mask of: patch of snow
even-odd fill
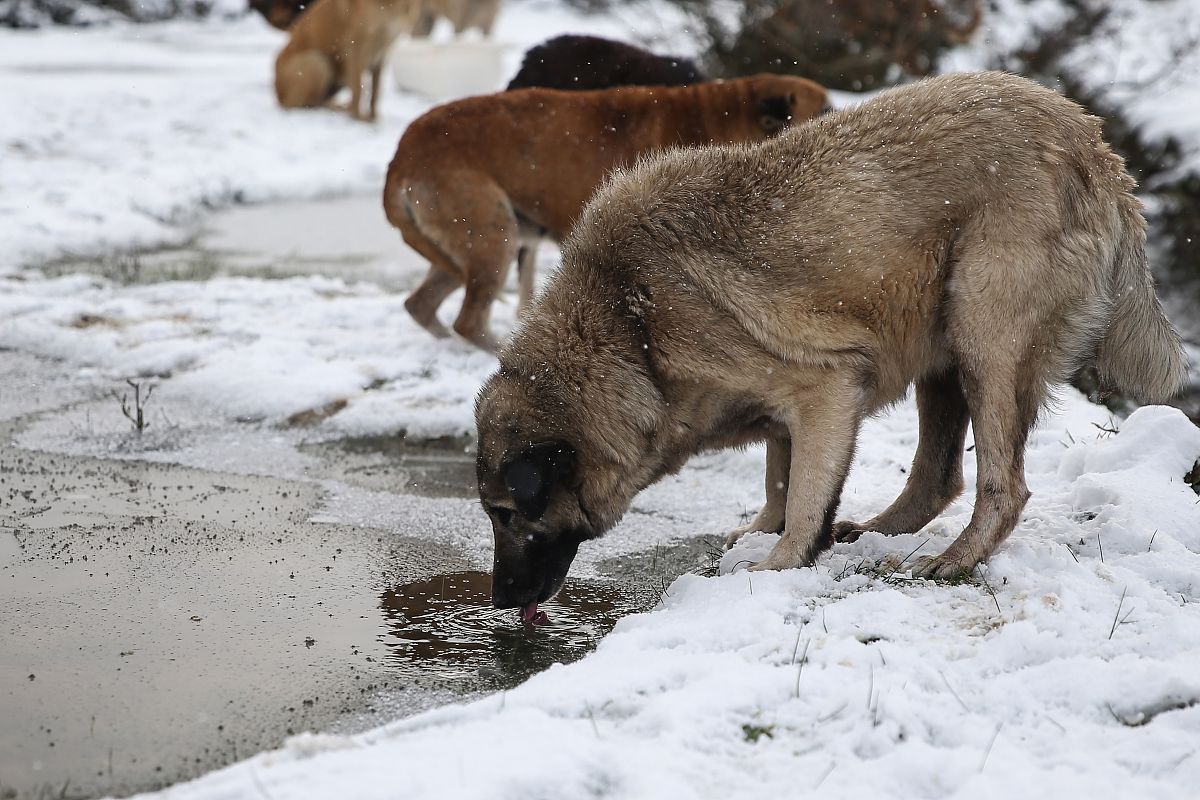
[[[762,574],[727,568],[767,546],[772,536],[753,536],[727,556],[721,577],[684,576],[673,583],[654,612],[624,618],[591,656],[568,666],[556,666],[509,692],[421,714],[355,737],[299,735],[282,748],[149,797],[195,800],[235,797],[455,798],[746,798],[811,794],[825,798],[900,798],[1119,797],[1192,798],[1200,770],[1200,503],[1180,478],[1200,453],[1200,431],[1173,408],[1143,407],[1111,433],[1105,413],[1069,392],[1031,440],[1028,473],[1034,494],[1017,530],[972,583],[936,585],[872,571],[885,555],[941,550],[970,515],[970,492],[921,534],[887,538],[873,533],[825,554],[814,568]],[[915,433],[915,410],[908,403],[867,425],[844,503],[852,517],[875,511],[899,490]],[[752,493],[760,454],[726,454],[696,471],[706,491],[730,484]],[[667,485],[671,497],[655,497],[656,508],[697,498],[695,486]]]
[[[325,110],[281,111],[274,98],[273,59],[287,38],[253,13],[241,18],[139,25],[116,24],[98,29],[0,30],[0,72],[6,112],[0,120],[0,152],[4,153],[4,177],[0,184],[0,274],[51,259],[181,243],[202,212],[225,205],[379,190],[403,127],[432,104],[425,97],[388,91],[380,102],[381,121],[371,126]],[[524,49],[560,32],[583,32],[649,40],[670,29],[675,17],[665,8],[646,9],[636,4],[610,15],[584,15],[560,3],[513,0],[502,7],[494,39],[511,45],[507,73],[493,76],[497,89],[515,72]]]

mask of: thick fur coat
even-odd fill
[[[782,537],[759,569],[809,565],[837,537],[853,540],[860,531],[913,532],[928,524],[961,491],[964,435],[973,423],[978,472],[973,519],[946,552],[917,560],[914,573],[948,579],[970,571],[1011,533],[1028,498],[1023,467],[1025,440],[1052,386],[1092,363],[1106,380],[1145,402],[1163,400],[1177,391],[1186,368],[1178,337],[1160,310],[1144,256],[1145,224],[1124,164],[1102,140],[1099,121],[1053,91],[1005,73],[946,75],[885,93],[855,108],[824,115],[760,144],[671,151],[618,173],[595,195],[564,245],[563,267],[500,357],[500,368],[482,390],[477,407],[480,494],[496,534],[494,601],[501,606],[533,606],[555,593],[579,544],[612,528],[641,490],[703,450],[766,440],[766,504],[754,521],[729,535],[729,543],[748,530],[780,532]],[[921,436],[905,491],[873,520],[835,523],[836,508],[863,418],[899,400],[915,383]]]

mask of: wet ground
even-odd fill
[[[456,549],[394,531],[318,522],[322,484],[214,472],[164,464],[51,454],[20,449],[8,443],[28,418],[19,417],[0,428],[0,632],[5,645],[0,656],[0,797],[84,797],[107,793],[122,794],[175,782],[278,744],[289,734],[305,730],[356,730],[477,692],[509,687],[554,663],[586,654],[620,616],[652,606],[668,577],[698,563],[702,545],[682,545],[598,565],[607,580],[573,581],[556,601],[545,605],[551,624],[533,628],[487,606],[490,582]],[[409,491],[461,496],[470,493],[471,459],[455,446],[413,447],[353,440],[310,447],[330,473],[367,488],[398,484]]]
[[[195,409],[160,419],[143,435],[120,431],[111,379],[22,353],[0,351],[0,674],[0,798],[115,796],[167,785],[274,746],[300,730],[352,732],[463,697],[514,685],[553,663],[582,657],[624,615],[652,607],[671,578],[703,561],[707,545],[700,539],[589,564],[590,580],[572,580],[559,598],[543,606],[551,622],[534,628],[488,606],[489,582],[478,553],[488,537],[486,521],[474,512],[473,461],[467,440],[413,442],[397,437],[327,440],[303,438],[304,419],[285,430],[207,418]],[[53,266],[58,272],[92,271],[124,283],[237,274],[272,276],[319,273],[402,288],[393,265],[407,254],[379,214],[375,197],[235,210],[214,217],[189,248]],[[437,506],[409,526],[396,522],[409,500]],[[375,516],[366,501],[388,507]]]

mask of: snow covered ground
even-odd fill
[[[1181,479],[1200,453],[1200,431],[1173,408],[1140,409],[1111,434],[1107,415],[1072,394],[1034,435],[1027,466],[1033,498],[1017,530],[974,583],[935,585],[871,571],[885,555],[941,550],[970,517],[971,491],[923,533],[889,539],[873,534],[825,554],[815,568],[750,576],[736,562],[763,555],[772,537],[761,535],[724,556],[722,577],[683,576],[670,587],[657,611],[623,619],[592,655],[572,665],[555,667],[508,693],[419,715],[360,736],[299,735],[284,747],[155,796],[172,800],[231,798],[756,798],[760,797],[895,798],[1125,797],[1194,798],[1200,771],[1200,502]],[[845,497],[844,511],[857,518],[877,509],[899,491],[914,442],[915,414],[908,404],[867,426]],[[701,492],[733,484],[750,495],[758,484],[761,452],[706,458],[700,484],[678,484],[658,504],[684,503]]]
[[[816,568],[750,576],[737,565],[770,547],[770,537],[753,537],[724,558],[722,577],[684,576],[670,587],[659,610],[623,620],[592,657],[540,675],[512,692],[410,718],[361,737],[309,736],[159,796],[171,798],[588,798],[788,797],[811,791],[822,797],[1195,797],[1200,764],[1200,502],[1181,479],[1200,455],[1200,432],[1173,409],[1148,408],[1121,422],[1069,391],[1034,434],[1027,462],[1032,499],[1016,532],[974,583],[935,586],[873,571],[885,555],[939,552],[969,519],[973,489],[921,534],[889,539],[873,534],[825,554]],[[284,114],[275,107],[268,77],[283,35],[251,16],[240,20],[0,34],[0,77],[7,111],[0,121],[0,346],[62,359],[63,371],[90,382],[149,378],[158,384],[153,411],[170,410],[136,448],[107,396],[79,404],[21,434],[26,446],[297,476],[307,467],[298,445],[314,439],[406,431],[417,437],[468,434],[474,392],[495,361],[459,342],[433,342],[403,314],[401,289],[414,284],[424,267],[396,241],[394,260],[381,257],[377,281],[328,276],[252,274],[151,281],[30,269],[49,260],[179,244],[193,236],[210,209],[234,203],[377,192],[401,129],[430,103],[415,96],[388,94],[377,127],[321,112]],[[664,539],[724,533],[761,499],[761,449],[707,456],[642,495],[624,524],[580,555],[584,573],[601,553],[633,552]],[[387,493],[329,486],[328,519],[408,528],[451,537],[483,566],[489,557],[486,523],[467,500],[441,499],[395,506]],[[863,519],[900,491],[916,440],[915,411],[909,402],[867,425],[843,502],[843,515]],[[513,1],[501,16],[497,37],[514,43],[513,67],[522,47],[565,29],[644,37],[659,31],[661,18],[640,9],[619,17],[581,17],[557,4]],[[1002,3],[989,47],[1010,46],[1021,34],[1013,15],[1053,25],[1057,2]],[[1165,132],[1183,132],[1198,118],[1187,96],[1200,82],[1170,79],[1161,88],[1177,115],[1153,115]],[[1147,43],[1184,25],[1174,17],[1137,17]],[[296,415],[334,410],[309,429],[288,424]],[[1178,13],[1187,0],[1162,0],[1154,13]],[[497,307],[498,326],[511,325],[512,302]]]
[[[238,19],[70,29],[0,32],[0,78],[6,111],[0,118],[0,144],[4,173],[0,186],[0,273],[62,255],[85,255],[183,241],[190,223],[207,209],[235,203],[381,190],[384,173],[405,124],[432,104],[424,98],[390,92],[381,100],[381,122],[370,126],[324,111],[283,111],[276,106],[272,85],[274,56],[287,37],[253,14]],[[622,15],[586,18],[556,2],[516,0],[506,4],[497,22],[494,40],[510,45],[507,73],[491,76],[497,89],[516,71],[523,49],[565,30],[646,39],[671,29],[662,11],[631,7]]]

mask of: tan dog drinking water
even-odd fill
[[[973,425],[978,473],[973,517],[947,551],[917,560],[914,574],[943,580],[969,572],[1011,533],[1029,496],[1022,467],[1026,438],[1052,385],[1093,363],[1105,380],[1143,401],[1163,400],[1178,390],[1186,368],[1178,337],[1160,309],[1144,257],[1145,223],[1124,165],[1102,140],[1099,120],[1050,90],[1006,73],[938,77],[882,94],[856,108],[828,114],[760,144],[671,151],[615,175],[593,198],[563,246],[563,266],[506,348],[477,402],[479,491],[495,533],[493,602],[531,614],[560,587],[579,545],[613,527],[639,491],[704,451],[766,440],[766,505],[753,521],[729,535],[729,544],[749,530],[782,534],[758,570],[806,566],[835,541],[868,529],[890,535],[917,531],[934,519],[963,488],[962,457],[968,421]],[[864,523],[834,521],[862,419],[902,398],[915,383],[921,436],[906,488],[892,505]]]

